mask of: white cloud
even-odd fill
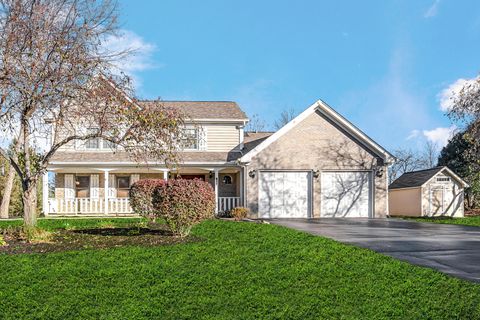
[[[407,140],[409,140],[417,138],[422,134],[420,130],[419,130],[416,129],[412,130],[407,138]]]
[[[479,89],[480,83],[479,84],[480,77],[469,79],[465,79],[461,78],[457,80],[439,93],[440,109],[445,112],[449,111],[453,105],[453,100],[460,92],[466,85],[471,85],[470,89]]]
[[[435,0],[431,6],[426,10],[424,14],[424,18],[430,18],[436,16],[438,12],[438,8],[440,1],[441,0]]]
[[[458,128],[454,125],[453,125],[449,127],[440,127],[430,130],[423,130],[423,134],[427,139],[440,147],[442,147],[446,145],[451,137],[453,136],[457,129]]]
[[[135,86],[140,86],[140,80],[137,73],[146,70],[159,67],[159,65],[152,63],[152,56],[156,49],[155,45],[147,42],[140,36],[129,30],[121,30],[115,35],[111,35],[106,38],[102,44],[102,46],[107,53],[129,52],[129,54],[116,59],[113,63],[114,68],[113,72],[124,72],[133,78]]]

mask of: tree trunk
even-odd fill
[[[26,227],[36,227],[37,221],[37,192],[36,183],[31,182],[26,184],[26,186],[23,191],[23,197],[24,223]]]
[[[14,169],[10,166],[6,182],[4,188],[3,196],[0,208],[0,218],[8,218],[9,216],[9,208],[11,196],[12,191],[16,173]]]

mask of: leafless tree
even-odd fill
[[[0,146],[0,154],[8,160],[20,178],[23,192],[24,222],[27,227],[36,226],[36,187],[49,161],[59,148],[70,143],[98,138],[108,141],[129,154],[137,161],[151,161],[171,163],[176,160],[176,141],[182,122],[180,116],[173,111],[163,108],[160,101],[142,109],[134,98],[130,78],[124,75],[113,76],[112,63],[125,56],[129,52],[108,52],[102,45],[106,38],[117,30],[117,14],[115,0],[0,0],[0,133],[7,141],[18,141],[10,153]]]
[[[437,145],[433,142],[427,140],[420,150],[406,149],[398,149],[392,153],[398,159],[389,169],[389,181],[390,183],[400,176],[404,173],[419,170],[428,169],[437,166],[439,154],[439,149]]]
[[[396,149],[393,153],[397,160],[394,164],[389,167],[389,183],[391,183],[397,178],[403,174],[403,173],[423,169],[424,167],[424,163],[417,153],[411,149]]]
[[[426,169],[436,167],[438,162],[439,153],[439,149],[438,144],[435,143],[431,141],[427,141],[424,145],[420,154],[420,160],[422,164],[422,167]]]
[[[9,217],[9,211],[11,196],[14,184],[16,172],[10,167],[8,171],[4,186],[3,185],[3,190],[2,199],[0,207],[0,218],[4,219]]]
[[[295,118],[296,114],[295,110],[292,108],[293,109],[283,110],[281,113],[278,119],[274,121],[274,127],[277,131],[278,130]]]
[[[260,118],[261,117],[257,114],[253,114],[250,118],[250,119],[245,129],[246,131],[253,132],[260,132],[265,130],[266,129],[266,125],[264,120]]]

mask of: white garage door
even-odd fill
[[[266,171],[260,172],[259,179],[259,213],[262,218],[305,218],[309,217],[311,202],[311,183],[310,172],[291,172]]]
[[[321,217],[371,217],[371,172],[323,172],[321,178]]]

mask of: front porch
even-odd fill
[[[43,207],[44,216],[80,216],[131,215],[133,212],[130,206],[128,195],[131,184],[141,179],[199,179],[209,182],[215,190],[216,198],[216,213],[227,211],[240,206],[244,206],[243,189],[243,170],[239,167],[183,167],[173,170],[162,168],[76,168],[52,168],[44,175],[43,184],[43,203],[48,204]]]

